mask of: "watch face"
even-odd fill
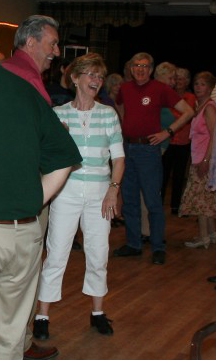
[[[168,133],[169,131],[170,136],[173,136],[174,134],[173,130],[171,128],[167,128]]]

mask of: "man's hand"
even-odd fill
[[[148,138],[151,146],[152,145],[157,145],[161,143],[163,141],[170,137],[170,133],[169,135],[168,131],[164,130],[160,132],[155,134],[149,135]]]

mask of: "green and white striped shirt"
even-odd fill
[[[79,111],[71,106],[71,102],[54,108],[54,109],[60,120],[68,125],[70,134],[77,145],[83,158],[82,167],[71,173],[66,185],[63,190],[63,194],[67,194],[69,196],[82,196],[93,198],[102,197],[106,191],[110,180],[110,171],[109,160],[124,156],[124,152],[122,142],[122,138],[121,129],[118,116],[113,108],[96,102],[91,110],[87,111]]]

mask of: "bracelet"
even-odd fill
[[[120,189],[120,184],[116,182],[111,182],[109,185],[109,187],[113,187],[118,189],[119,187]]]
[[[170,136],[171,137],[175,136],[174,135],[174,131],[169,127],[166,129]]]

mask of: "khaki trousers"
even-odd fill
[[[14,225],[6,225],[0,224],[0,360],[23,360],[24,345],[26,334],[26,328],[31,314],[37,288],[41,262],[41,256],[43,247],[42,240],[41,228],[38,221],[26,224],[19,224],[15,221]]]
[[[44,238],[46,231],[48,223],[49,209],[49,205],[46,205],[42,210],[39,216],[39,220],[41,227],[42,233],[42,237]]]

